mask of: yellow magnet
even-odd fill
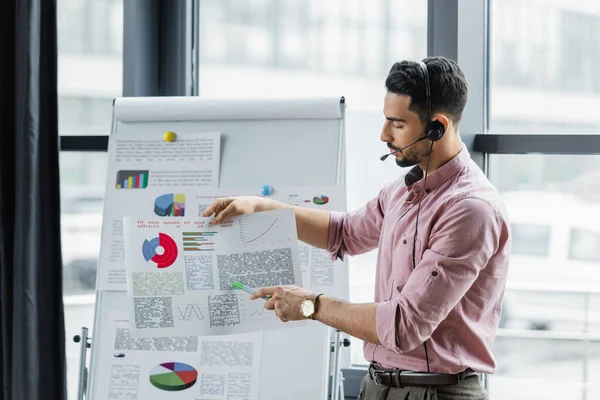
[[[170,131],[166,131],[163,136],[164,140],[168,142],[171,142],[175,140],[175,133],[174,133]]]

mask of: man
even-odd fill
[[[263,288],[251,297],[272,296],[264,305],[284,321],[297,320],[309,317],[364,340],[364,357],[372,363],[362,383],[359,399],[483,399],[488,397],[476,373],[494,373],[495,363],[491,349],[499,321],[508,268],[510,241],[506,214],[499,194],[472,160],[459,135],[459,124],[467,98],[467,82],[458,65],[450,59],[432,57],[424,60],[424,64],[406,61],[393,65],[386,80],[387,92],[384,101],[385,120],[381,135],[400,167],[414,167],[404,176],[381,190],[378,196],[358,210],[342,214],[294,206],[299,239],[311,245],[328,250],[334,257],[359,254],[378,248],[375,294],[375,303],[353,304],[325,295],[317,296],[301,288],[290,286]],[[213,223],[219,223],[231,216],[291,206],[271,200],[255,197],[217,199],[205,212],[205,216],[216,214]]]

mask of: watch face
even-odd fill
[[[312,301],[308,300],[304,300],[301,305],[301,313],[302,313],[304,317],[308,317],[314,313],[314,304]]]

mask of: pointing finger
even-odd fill
[[[250,299],[253,300],[264,297],[268,297],[268,298],[272,297],[272,292],[273,292],[270,287],[265,287],[259,289],[250,296]]]
[[[203,217],[207,217],[212,215],[215,211],[216,205],[218,204],[218,200],[216,201],[215,201],[204,210],[201,216]]]
[[[263,297],[273,297],[273,296],[276,292],[278,288],[279,287],[265,287],[258,289],[255,293],[251,295],[250,299],[255,299]]]
[[[235,211],[236,207],[233,202],[230,202],[225,208],[221,210],[217,210],[214,218],[211,222],[211,224],[214,224],[219,223],[234,215],[235,215]]]

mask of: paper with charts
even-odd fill
[[[234,280],[252,288],[281,285],[291,285],[302,286],[294,211],[290,208],[238,216],[218,225],[210,225],[207,218],[168,218],[162,220],[124,217],[124,227],[128,294],[132,319],[132,330],[137,337],[172,335],[217,335],[296,327],[302,325],[305,321],[282,323],[272,311],[266,310],[262,299],[250,300],[247,292],[232,287]]]
[[[99,355],[103,358],[97,365],[94,399],[102,400],[117,399],[146,399],[235,400],[257,400],[259,396],[259,387],[262,347],[262,333],[258,332],[236,335],[202,337],[194,336],[170,336],[147,338],[134,338],[131,334],[129,317],[127,312],[106,312],[102,320],[107,322],[99,325],[101,342]]]
[[[164,215],[181,216],[185,215],[185,198],[180,196],[173,198],[167,195],[156,201],[152,196],[152,191],[159,190],[163,193],[172,193],[173,188],[192,188],[196,189],[205,187],[216,188],[219,183],[220,149],[220,133],[177,133],[174,141],[168,142],[163,139],[163,132],[151,133],[135,133],[115,134],[110,137],[108,152],[108,171],[104,207],[100,253],[96,285],[98,289],[109,290],[126,290],[126,284],[122,230],[122,216],[146,201],[152,201],[157,203],[155,211]],[[172,201],[173,207],[168,208]]]
[[[349,278],[348,259],[344,260],[332,259],[327,250],[318,248],[299,241],[298,245],[304,288],[312,292],[323,292],[344,300],[348,300],[348,284]],[[269,198],[291,205],[331,211],[346,211],[346,188],[342,186],[309,186],[305,187],[275,187]],[[211,189],[203,192],[198,192],[193,197],[198,204],[199,214],[215,200],[220,197],[247,195],[261,195],[259,190],[252,191],[244,190],[230,191],[221,189],[215,190]]]

